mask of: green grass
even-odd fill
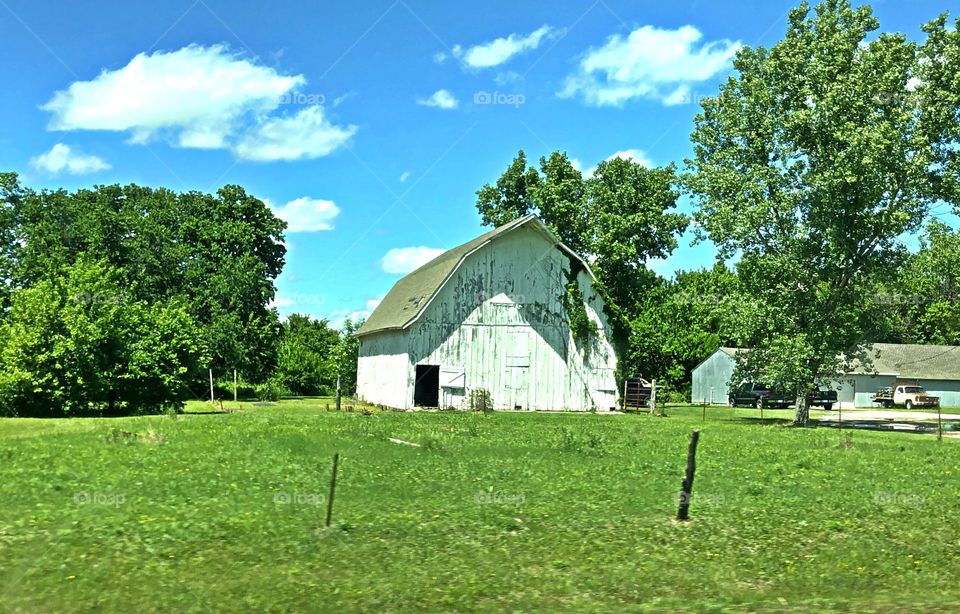
[[[668,417],[582,415],[325,412],[326,399],[314,399],[220,414],[197,402],[182,416],[62,420],[4,419],[0,428],[0,612],[101,611],[506,611],[810,611],[957,611],[960,596],[960,442],[913,434],[785,428],[791,411],[764,411],[768,425],[759,425],[757,410],[710,408],[702,425],[700,407],[668,408]],[[673,521],[691,428],[702,429],[690,523]],[[332,529],[323,528],[331,458],[337,450],[343,455]],[[419,443],[421,448],[390,443],[388,437]]]

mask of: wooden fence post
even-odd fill
[[[338,373],[337,379],[336,390],[336,395],[335,408],[338,413],[341,409],[341,377]]]
[[[676,519],[685,521],[689,519],[689,510],[696,465],[695,460],[696,452],[700,431],[695,429],[692,432],[688,450],[687,465],[681,488],[680,500]]]
[[[235,403],[238,399],[237,386],[237,371],[235,368],[233,371],[233,399]]]
[[[211,367],[209,370],[210,393],[210,399],[211,403],[214,402],[214,387],[212,369]]]
[[[651,391],[649,403],[650,407],[650,414],[652,415],[656,413],[656,379],[651,379]]]

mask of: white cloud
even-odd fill
[[[332,102],[331,106],[335,108],[341,105],[342,103],[356,95],[356,91],[351,90],[342,95],[335,98]]]
[[[527,51],[536,49],[545,39],[561,34],[557,30],[545,25],[527,35],[514,34],[470,47],[466,49],[458,45],[452,49],[453,54],[467,67],[475,69],[488,68],[498,66],[508,61],[515,56]]]
[[[344,127],[337,126],[331,123],[324,117],[322,106],[310,106],[291,116],[273,118],[265,121],[245,135],[234,147],[234,153],[241,159],[260,161],[310,159],[327,155],[343,145],[356,132],[357,127],[352,125]]]
[[[130,142],[143,143],[162,137],[178,147],[233,150],[238,157],[255,160],[292,159],[325,155],[343,143],[357,128],[350,126],[341,129],[324,120],[321,106],[309,107],[291,117],[278,118],[271,115],[288,96],[307,82],[303,75],[285,75],[232,52],[225,45],[189,45],[178,50],[137,54],[126,66],[113,70],[104,70],[92,80],[75,82],[57,93],[41,108],[53,114],[48,127],[53,130],[103,130],[130,133]],[[277,132],[286,133],[296,129],[304,129],[306,145],[293,149],[286,134],[270,137]],[[269,153],[257,153],[250,148],[266,138]],[[287,146],[276,147],[278,138]]]
[[[402,183],[406,182],[407,180],[411,175],[412,174],[408,171],[404,171],[399,177],[399,181]]]
[[[64,143],[57,143],[49,151],[31,159],[30,163],[35,169],[55,175],[65,171],[70,174],[79,175],[110,169],[111,165],[97,156],[83,154],[74,150]]]
[[[387,273],[394,274],[404,274],[415,270],[445,252],[445,250],[423,246],[415,246],[417,247],[394,248],[388,251],[382,259],[381,264],[382,270]]]
[[[298,311],[303,313],[316,314],[319,307],[325,304],[325,297],[320,294],[294,292],[290,293],[278,291],[274,298],[268,305],[269,307],[288,312]]]
[[[278,293],[273,300],[269,303],[268,308],[277,308],[279,309],[296,305],[296,301],[291,298],[286,297],[282,296]]]
[[[448,110],[457,108],[459,102],[455,96],[452,93],[445,89],[441,89],[434,92],[429,98],[417,100],[417,103],[424,106],[435,107]]]
[[[617,151],[606,159],[606,161],[612,160],[616,158],[627,160],[631,160],[640,165],[649,168],[655,166],[646,153],[638,149],[626,149],[628,150]]]
[[[708,80],[726,69],[741,46],[739,42],[724,39],[700,44],[703,35],[697,28],[687,25],[675,30],[644,26],[633,31],[628,36],[612,35],[601,47],[588,50],[580,59],[578,70],[567,77],[564,88],[558,95],[562,97],[582,96],[586,103],[598,106],[620,106],[632,99],[644,98],[657,100],[665,104],[678,104],[692,100],[690,85]]]
[[[339,309],[329,312],[325,317],[332,328],[338,329],[342,329],[344,324],[348,319],[355,322],[361,319],[367,319],[371,312],[367,310],[359,310]]]
[[[637,149],[625,149],[627,150],[618,151],[606,158],[605,162],[617,158],[631,160],[644,167],[651,168],[655,166],[653,162],[644,151]],[[580,171],[585,178],[589,178],[593,177],[597,167],[593,166],[584,170],[582,162],[576,158],[570,158],[571,165],[577,170]]]
[[[302,197],[291,201],[281,206],[274,206],[267,201],[268,206],[273,210],[276,216],[286,221],[288,225],[287,232],[313,232],[330,230],[334,229],[334,221],[341,211],[333,201]]]

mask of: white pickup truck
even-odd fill
[[[939,397],[928,394],[923,387],[916,384],[898,382],[894,386],[880,389],[873,397],[872,401],[886,408],[903,407],[907,409],[920,408],[936,408],[940,406],[940,401]]]

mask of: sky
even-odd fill
[[[441,252],[485,232],[474,204],[476,189],[495,181],[520,149],[532,160],[561,149],[585,172],[612,156],[629,157],[649,167],[682,162],[691,152],[689,137],[701,98],[715,94],[740,46],[774,45],[785,34],[787,13],[796,3],[776,0],[663,2],[603,0],[450,2],[413,0],[370,0],[350,2],[126,1],[59,2],[0,0],[0,69],[5,77],[0,103],[0,170],[16,171],[26,187],[71,189],[114,183],[208,191],[236,183],[265,202],[288,223],[286,267],[277,282],[276,306],[281,314],[305,313],[340,323],[346,317],[365,317],[399,278]],[[920,26],[943,11],[960,14],[960,0],[878,0],[872,4],[883,29],[921,40]],[[687,233],[671,257],[647,265],[663,275],[712,265],[716,250]],[[682,197],[678,209],[689,213],[692,205]]]

